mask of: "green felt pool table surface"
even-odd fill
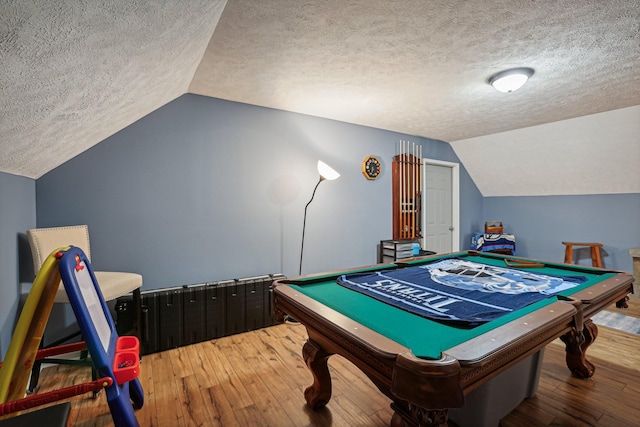
[[[336,280],[342,273],[335,273],[328,275],[312,276],[294,280],[289,283],[291,287],[385,336],[411,349],[415,356],[427,358],[440,358],[442,351],[469,340],[517,318],[546,306],[558,300],[555,295],[487,323],[471,328],[450,325],[421,317],[372,298],[339,285]],[[544,267],[527,267],[526,272],[558,276],[584,276],[587,281],[569,290],[561,291],[558,296],[568,297],[616,275],[612,272],[573,265],[544,263]],[[469,261],[501,267],[505,267],[504,258],[471,253],[454,256]],[[377,266],[349,272],[349,273],[398,268],[394,263],[383,266]],[[416,260],[408,265],[421,265],[440,260],[446,257],[437,257],[426,260]],[[507,259],[518,259],[512,256]]]

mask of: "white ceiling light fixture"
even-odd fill
[[[523,67],[521,68],[515,68],[502,71],[490,77],[488,83],[500,92],[509,93],[519,89],[524,85],[529,78],[533,75],[534,71],[533,68]]]

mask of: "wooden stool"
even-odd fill
[[[564,263],[572,264],[573,256],[573,247],[590,247],[591,252],[592,266],[595,267],[602,268],[602,265],[600,253],[600,249],[603,245],[599,243],[587,243],[565,242],[561,243],[566,246],[565,252]]]
[[[573,257],[573,247],[590,247],[591,252],[592,266],[595,267],[602,268],[602,265],[600,253],[600,249],[603,245],[599,243],[587,243],[565,242],[561,242],[566,246],[565,253],[564,263],[571,264]],[[616,307],[621,308],[628,308],[627,299],[628,301],[628,296],[616,302]]]

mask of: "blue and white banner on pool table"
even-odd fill
[[[564,277],[544,275],[516,269],[486,265],[456,258],[439,261],[431,264],[370,273],[361,273],[342,276],[336,281],[341,285],[415,314],[435,320],[466,324],[471,326],[489,321],[584,282],[586,278],[580,276]]]

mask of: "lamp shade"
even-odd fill
[[[530,68],[515,68],[500,72],[490,77],[489,82],[495,89],[501,92],[508,93],[515,91],[522,87],[533,74],[534,70]]]
[[[317,168],[318,172],[322,179],[331,180],[335,180],[341,175],[328,165],[320,160],[319,160],[317,164]]]

